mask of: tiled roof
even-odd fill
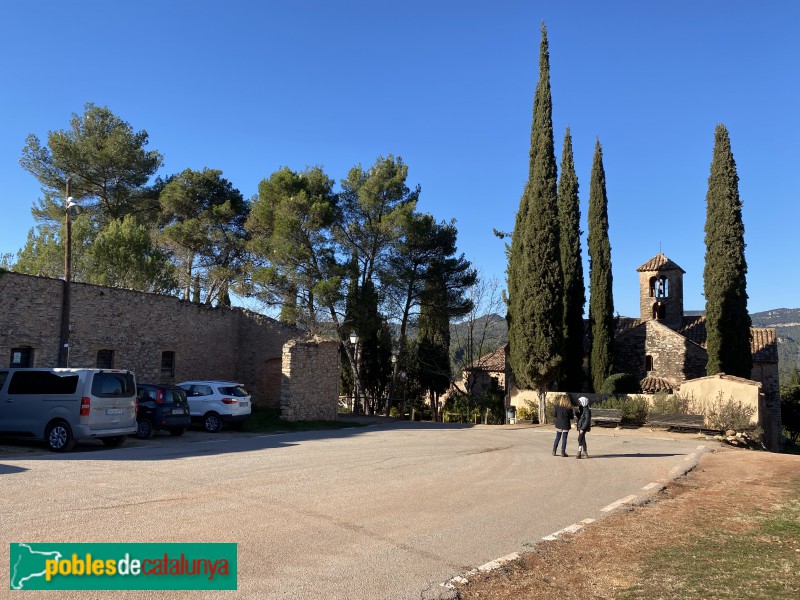
[[[504,346],[478,359],[468,366],[465,370],[495,372],[505,372],[505,348]]]
[[[660,253],[636,269],[639,272],[665,271],[674,270],[678,270],[685,274],[685,271],[670,259],[663,254]]]
[[[663,377],[649,376],[641,380],[640,385],[643,393],[653,393],[664,392],[671,393],[676,386],[669,380]]]
[[[751,328],[751,351],[754,362],[773,363],[778,362],[776,329],[772,328]],[[705,316],[684,317],[682,325],[678,332],[688,339],[704,348],[707,346],[707,338]]]

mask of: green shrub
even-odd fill
[[[598,408],[621,409],[623,412],[622,422],[625,424],[643,424],[646,420],[648,412],[648,402],[643,398],[633,398],[623,395],[618,396],[611,396],[599,403],[594,405]]]
[[[750,420],[755,414],[756,408],[735,400],[730,396],[726,401],[721,390],[714,400],[697,403],[697,407],[701,408],[701,413],[705,415],[710,428],[724,431],[729,430],[740,432],[754,432],[759,426]]]
[[[534,409],[528,401],[525,401],[522,405],[517,407],[516,419],[520,420],[535,420],[536,418]]]
[[[690,400],[677,394],[657,393],[651,401],[651,412],[657,413],[678,414],[690,414]]]
[[[616,373],[608,377],[603,383],[601,387],[600,393],[609,394],[626,394],[641,393],[640,381],[634,375],[627,373]]]

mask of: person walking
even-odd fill
[[[579,412],[576,423],[576,427],[578,431],[578,450],[576,458],[580,459],[589,457],[586,442],[586,433],[591,430],[591,410],[588,405],[588,398],[584,397],[579,397]]]
[[[571,402],[566,394],[562,394],[556,403],[555,410],[555,419],[556,435],[552,452],[555,457],[560,440],[561,442],[561,457],[567,457],[566,449],[568,434],[571,428],[571,421],[573,414]]]

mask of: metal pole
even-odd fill
[[[70,212],[66,207],[71,194],[71,178],[66,179],[66,198],[64,206],[65,218],[65,250],[64,277],[62,299],[61,330],[60,338],[61,342],[59,356],[59,367],[67,367],[69,360],[70,322],[71,298],[71,217]]]

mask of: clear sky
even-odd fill
[[[68,128],[70,116],[89,102],[104,106],[150,136],[150,146],[166,157],[160,176],[187,169],[218,168],[248,199],[256,193],[258,182],[284,165],[296,170],[319,164],[338,182],[354,164],[371,165],[379,155],[400,155],[409,166],[409,185],[422,185],[419,209],[441,220],[457,219],[460,249],[486,276],[503,278],[506,262],[503,243],[492,235],[492,229],[511,231],[527,174],[533,94],[537,79],[540,22],[546,21],[550,45],[555,141],[559,165],[565,127],[571,126],[585,232],[592,153],[597,137],[603,146],[609,204],[615,309],[624,316],[638,316],[638,267],[661,250],[685,270],[685,308],[703,310],[702,282],[706,190],[717,122],[729,129],[743,197],[750,312],[800,305],[800,279],[796,260],[800,205],[800,2],[789,0],[626,1],[442,0],[382,2],[320,0],[247,2],[235,0],[0,2],[2,80],[0,98],[0,253],[19,251],[33,222],[29,209],[40,195],[38,182],[17,164],[28,133],[45,141],[48,131]]]

